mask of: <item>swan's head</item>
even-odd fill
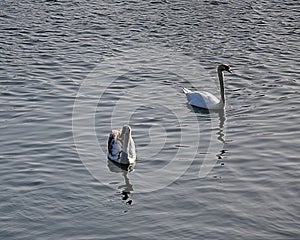
[[[124,125],[122,129],[122,135],[130,135],[132,130],[130,126],[128,125]]]
[[[218,70],[222,71],[226,71],[230,73],[232,73],[232,70],[231,70],[229,65],[225,64],[221,64],[220,66],[219,64]]]

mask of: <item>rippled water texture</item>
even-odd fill
[[[5,1],[0,1],[0,81],[1,128],[0,161],[0,239],[7,239],[212,239],[300,239],[299,202],[300,197],[299,164],[299,72],[299,26],[300,10],[298,1],[112,1]],[[111,129],[127,122],[132,126],[138,157],[134,171],[128,173],[106,160],[106,140]],[[234,74],[225,74],[226,107],[224,111],[210,112],[195,109],[188,105],[181,88],[202,89],[218,94],[216,67],[221,61],[230,64]]]

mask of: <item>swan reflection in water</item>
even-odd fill
[[[133,186],[130,182],[128,175],[130,172],[134,171],[135,165],[136,164],[135,162],[131,164],[121,164],[114,161],[108,159],[107,161],[107,165],[110,171],[114,173],[119,173],[123,176],[124,180],[124,184],[118,186],[118,189],[121,189],[122,199],[126,204],[131,205],[133,202],[131,198],[130,197],[131,192],[133,192]]]
[[[198,113],[197,118],[200,126],[200,130],[205,128],[205,130],[210,129],[209,133],[210,137],[209,142],[205,141],[208,143],[206,154],[204,159],[201,165],[198,176],[200,177],[206,177],[212,169],[212,168],[216,166],[217,162],[225,157],[227,150],[223,148],[226,143],[225,135],[226,133],[226,115],[224,109],[218,109],[210,110],[197,107],[187,104],[187,107],[193,112]],[[201,132],[205,137],[205,132]],[[224,162],[221,162],[222,167],[224,164]],[[218,115],[218,118],[214,117]]]

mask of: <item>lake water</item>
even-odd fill
[[[10,1],[2,0],[0,4],[1,115],[0,176],[0,239],[9,239],[206,239],[300,239],[300,234],[299,125],[300,89],[299,27],[300,9],[298,1],[211,1]],[[111,129],[121,127],[126,122],[132,126],[138,159],[133,171],[127,172],[106,160],[107,137]],[[234,74],[225,74],[226,107],[224,111],[210,112],[195,109],[188,105],[181,88],[204,89],[219,95],[216,67],[221,63],[228,63]]]

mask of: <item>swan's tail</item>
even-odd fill
[[[189,89],[185,88],[182,89],[185,94],[191,93],[191,91]]]

